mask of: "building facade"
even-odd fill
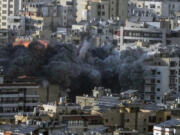
[[[106,20],[111,19],[119,20],[123,22],[127,19],[128,9],[128,1],[120,0],[92,0],[90,3],[91,10],[90,11],[90,17],[91,21],[93,19],[102,19]]]
[[[32,114],[32,113],[34,109],[38,104],[38,100],[39,96],[37,94],[37,90],[39,87],[37,84],[33,83],[5,83],[4,84],[3,79],[0,80],[2,80],[0,86],[0,117],[12,117],[17,114],[19,113],[28,114]]]
[[[9,20],[8,18],[12,16],[18,16],[20,15],[20,11],[24,8],[22,7],[23,1],[21,0],[2,0],[0,3],[0,29],[8,29],[8,23],[9,25],[8,20]]]
[[[133,43],[139,41],[141,41],[147,43],[164,43],[162,44],[166,45],[166,30],[162,29],[158,29],[154,28],[155,29],[149,28],[142,28],[126,27],[120,27],[120,29],[116,31],[115,35],[114,33],[114,39],[117,41],[117,45],[121,47],[120,48],[127,43]]]

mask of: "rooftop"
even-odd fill
[[[64,114],[63,119],[68,121],[69,120],[93,120],[102,119],[102,117],[94,115],[65,115]]]
[[[180,119],[171,119],[173,120],[169,120],[156,125],[156,127],[167,127],[165,128],[170,127],[180,126]]]
[[[2,131],[6,131],[14,133],[25,134],[31,133],[35,131],[37,128],[35,126],[27,125],[29,126],[25,125],[15,125],[3,124],[5,125],[0,125],[0,130]]]

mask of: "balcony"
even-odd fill
[[[3,117],[7,116],[5,117],[10,116],[14,116],[19,113],[17,112],[2,112],[4,113],[0,112],[0,116],[5,116]]]
[[[1,96],[0,94],[0,98],[8,98],[19,97],[23,97],[25,95],[23,94],[2,94]]]
[[[0,103],[0,107],[13,107],[24,106],[24,103]]]

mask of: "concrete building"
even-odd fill
[[[43,104],[42,106],[44,110],[44,112],[54,113],[59,114],[77,114],[81,112],[81,109],[79,105],[71,103],[60,104],[56,104],[51,103],[47,104]]]
[[[133,134],[144,135],[148,135],[153,134],[153,126],[158,123],[163,122],[170,119],[171,117],[171,111],[164,109],[164,107],[155,105],[153,104],[144,105],[140,104],[125,104],[127,105],[123,105],[112,108],[102,113],[102,116],[104,120],[104,125],[108,127],[109,127],[109,132],[114,131],[114,129],[120,128],[122,132],[118,132],[117,130],[117,133],[126,133],[129,135]],[[138,133],[136,132],[132,132],[134,131],[138,131]]]
[[[86,96],[76,96],[76,104],[79,104],[82,108],[86,106],[91,106],[92,107],[95,103],[96,98],[94,97],[89,97],[85,95]]]
[[[8,18],[12,16],[18,16],[20,15],[20,11],[21,11],[23,7],[22,8],[23,2],[22,0],[2,0],[0,3],[0,29],[8,29],[8,25],[9,23]]]
[[[74,6],[75,10],[75,15],[76,21],[77,23],[84,20],[88,20],[88,13],[89,15],[88,11],[89,13],[88,8],[88,0],[75,0],[75,5],[74,3],[75,7]]]
[[[93,19],[102,19],[106,20],[111,19],[120,20],[121,22],[125,22],[126,18],[127,20],[128,8],[128,1],[122,0],[92,0],[90,3],[90,8],[91,6],[90,13],[90,17],[91,21]]]
[[[111,98],[110,95],[111,95],[111,91],[110,89],[106,89],[102,87],[95,87],[92,91],[92,96],[85,95],[81,96],[76,96],[76,104],[78,104],[82,107],[88,106],[92,106],[91,107],[98,103],[100,103],[101,99],[107,100],[103,98],[108,98],[109,95],[109,99]],[[115,99],[117,99],[116,97]]]
[[[114,38],[117,42],[117,45],[121,47],[119,48],[123,48],[124,45],[126,45],[126,43],[133,43],[139,41],[141,41],[145,43],[164,43],[162,44],[166,45],[166,30],[162,29],[152,28],[147,28],[143,27],[145,28],[139,27],[140,28],[130,27],[120,27],[120,29],[116,31],[115,36],[114,34]]]
[[[173,120],[169,120],[156,125],[153,127],[153,135],[179,135],[180,133],[180,125],[179,127],[180,123],[180,120],[178,119],[171,119]]]
[[[147,135],[153,134],[153,126],[157,124],[158,123],[160,123],[171,119],[171,111],[166,109],[165,110],[163,106],[161,106],[148,104],[145,106],[140,108],[140,112],[138,114],[138,124],[137,128],[138,132],[142,134]]]
[[[1,77],[2,79],[0,86],[0,94],[1,92],[0,99],[0,104],[1,102],[0,109],[0,116],[5,118],[12,117],[17,114],[20,113],[28,114],[32,114],[32,113],[34,109],[38,104],[38,101],[39,95],[37,95],[37,90],[39,87],[37,84],[33,83],[6,83],[3,81],[3,77]]]
[[[137,8],[142,8],[146,9],[145,8],[149,10],[151,10],[151,12],[156,14],[156,16],[159,16],[167,18],[169,17],[173,17],[174,12],[179,11],[180,9],[180,2],[177,0],[165,0],[167,1],[161,0],[130,0],[130,3],[134,5]]]
[[[60,14],[61,19],[59,20],[61,20],[60,23],[61,26],[69,26],[73,24],[74,23],[75,23],[76,16],[74,15],[76,14],[75,9],[75,1],[73,0],[57,0],[60,6],[58,9],[58,11]]]
[[[71,133],[77,133],[82,134],[89,130],[96,128],[98,128],[99,126],[99,128],[103,126],[103,120],[101,116],[95,115],[63,115],[61,116],[62,122],[62,123],[67,125],[68,132],[69,131],[71,131]]]
[[[147,62],[145,62],[147,74],[145,76],[144,95],[144,97],[145,101],[150,102],[155,102],[159,103],[163,102],[165,96],[172,92],[179,93],[180,89],[180,85],[179,68],[180,64],[179,61],[180,61],[179,57],[173,56],[164,56],[161,54],[162,56],[157,56],[153,58]]]
[[[0,29],[0,46],[3,46],[7,44],[9,40],[10,37],[9,32],[7,29]]]
[[[163,102],[163,99],[166,93],[170,91],[169,84],[169,67],[167,66],[146,66],[145,70],[148,72],[145,76],[145,80],[144,95],[144,100],[148,102],[152,102],[161,103]]]

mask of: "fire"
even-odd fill
[[[32,41],[15,41],[13,44],[14,48],[16,46],[23,46],[27,48],[28,48]],[[44,46],[46,49],[48,47],[49,43],[48,41],[40,40],[37,41]]]

